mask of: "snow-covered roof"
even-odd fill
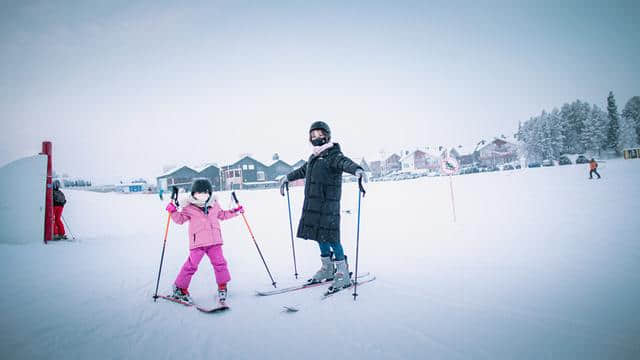
[[[214,167],[219,168],[221,167],[216,163],[208,163],[201,165],[198,167],[193,168],[195,171],[200,172],[201,172],[206,169],[212,166],[216,166]]]
[[[183,168],[187,168],[194,171],[198,172],[200,172],[189,166],[184,165],[180,165],[167,171],[164,173],[156,177],[165,177],[170,175],[174,173]]]
[[[474,152],[475,146],[461,145],[460,143],[459,145],[455,145],[449,148],[448,150],[450,151],[455,149],[459,156],[469,155]]]
[[[426,156],[434,158],[440,158],[444,150],[440,150],[440,146],[427,146],[421,151],[425,152]]]

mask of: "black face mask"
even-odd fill
[[[326,144],[327,143],[327,139],[323,137],[319,138],[313,139],[312,138],[311,143],[314,146],[321,146]]]

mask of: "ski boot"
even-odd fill
[[[217,302],[222,305],[224,305],[226,301],[227,297],[227,289],[226,285],[224,286],[219,286],[217,292]]]
[[[322,266],[311,279],[307,280],[307,284],[313,284],[325,281],[329,281],[334,279],[334,275],[335,271],[332,260],[331,255],[323,258],[321,255]]]
[[[192,299],[187,289],[182,289],[178,287],[174,284],[173,287],[173,292],[171,296],[172,298],[191,304],[193,303]]]
[[[332,285],[328,289],[327,294],[333,293],[349,287],[352,285],[351,276],[348,267],[346,256],[345,259],[340,261],[335,261],[336,270]]]

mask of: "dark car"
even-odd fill
[[[502,171],[513,170],[514,170],[514,167],[512,165],[508,164],[504,165],[502,169],[504,170]]]
[[[575,162],[577,164],[584,164],[589,163],[589,160],[583,155],[579,155]]]
[[[515,169],[521,169],[521,165],[520,164],[516,164]]]
[[[542,166],[547,167],[555,166],[554,165],[553,160],[547,159],[545,159],[544,161],[543,159]]]
[[[541,167],[541,164],[538,162],[530,162],[528,165],[529,168],[534,168]]]
[[[571,160],[566,156],[561,156],[559,159],[559,165],[568,165],[572,164]]]

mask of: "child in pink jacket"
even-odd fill
[[[223,255],[222,248],[223,241],[219,221],[232,218],[244,212],[242,206],[229,210],[222,210],[216,199],[212,197],[212,185],[208,179],[194,179],[191,188],[191,195],[186,201],[180,212],[173,203],[169,203],[166,209],[175,223],[180,224],[189,221],[189,256],[180,271],[173,286],[172,298],[191,303],[192,301],[188,289],[192,277],[197,270],[199,264],[204,254],[208,256],[213,266],[218,287],[218,301],[224,304],[227,294],[227,284],[231,279],[226,261]]]

